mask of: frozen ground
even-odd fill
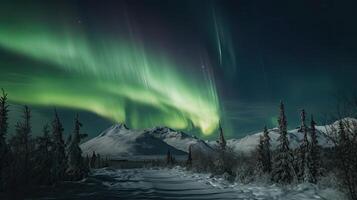
[[[128,199],[132,200],[137,199],[205,199],[203,200],[215,199],[262,200],[267,199],[296,200],[325,199],[342,199],[342,194],[332,189],[319,189],[315,186],[309,185],[301,185],[283,188],[274,185],[268,186],[253,184],[236,184],[229,183],[221,178],[213,178],[208,174],[199,174],[188,172],[178,167],[173,169],[101,169],[97,170],[87,179],[83,181],[75,183],[65,183],[52,189],[44,188],[32,198],[39,199]]]

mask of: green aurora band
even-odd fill
[[[171,60],[169,56],[152,49],[150,53],[137,38],[123,39],[126,37],[111,37],[107,36],[99,37],[88,36],[86,32],[76,27],[63,26],[55,28],[42,23],[12,23],[0,23],[0,50],[9,56],[0,59],[0,86],[7,90],[11,101],[19,103],[44,106],[58,106],[86,110],[117,122],[124,122],[135,128],[144,128],[156,125],[163,125],[178,129],[197,128],[205,135],[211,134],[216,128],[219,122],[219,105],[215,85],[210,73],[183,73],[179,64]]]

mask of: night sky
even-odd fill
[[[1,1],[0,12],[0,86],[8,92],[11,103],[11,127],[19,118],[21,109],[20,105],[27,104],[33,109],[33,134],[38,135],[42,125],[52,120],[54,106],[63,120],[67,134],[71,132],[75,114],[79,113],[85,131],[92,137],[115,122],[124,122],[133,128],[146,128],[161,125],[183,130],[207,138],[216,137],[216,129],[220,120],[228,136],[238,138],[261,129],[265,126],[276,127],[279,101],[283,100],[286,105],[289,128],[298,127],[299,111],[304,107],[308,114],[314,114],[320,123],[324,123],[326,114],[330,112],[336,96],[355,93],[357,78],[357,3],[342,1],[315,0],[303,1],[196,1],[173,0],[168,1],[148,0],[106,1],[41,1],[23,2],[13,1]]]

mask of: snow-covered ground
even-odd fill
[[[40,192],[36,199],[107,199],[171,199],[205,199],[203,200],[216,199],[261,200],[293,200],[336,199],[343,200],[344,198],[341,193],[333,189],[320,189],[316,186],[307,184],[285,187],[280,187],[275,185],[230,183],[219,177],[212,177],[208,174],[199,174],[188,171],[180,167],[171,169],[163,168],[143,169],[101,169],[95,170],[91,176],[85,180],[77,183],[68,182],[56,187],[53,191],[46,189],[45,192]]]

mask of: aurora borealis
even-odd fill
[[[299,121],[298,111],[303,107],[309,112],[322,117],[331,106],[333,96],[340,92],[352,93],[355,88],[356,64],[357,28],[353,26],[356,15],[348,11],[356,5],[338,4],[329,1],[319,2],[303,1],[289,4],[285,2],[270,3],[266,2],[182,0],[178,1],[151,0],[87,1],[10,1],[4,0],[0,8],[0,87],[5,89],[14,105],[29,104],[44,118],[51,118],[54,106],[62,113],[79,113],[92,137],[112,122],[123,122],[134,128],[147,128],[155,126],[167,126],[207,137],[215,137],[217,125],[221,121],[228,137],[239,137],[262,128],[265,124],[269,127],[275,126],[278,102],[283,99],[286,103],[289,126],[294,127]],[[63,119],[71,128],[72,118]]]
[[[29,27],[27,23],[3,24],[0,28],[0,46],[5,50],[22,56],[32,61],[39,62],[39,66],[21,67],[21,73],[14,72],[12,68],[2,67],[1,85],[11,91],[10,100],[26,104],[59,106],[87,110],[117,122],[125,122],[135,128],[145,128],[156,125],[163,125],[179,129],[184,129],[190,126],[197,127],[205,134],[212,133],[219,121],[219,109],[217,96],[214,83],[211,78],[209,73],[205,73],[200,76],[185,74],[178,70],[181,64],[176,63],[169,59],[170,55],[166,55],[158,50],[147,50],[137,42],[138,38],[126,38],[117,35],[115,38],[105,37],[101,34],[102,38],[87,38],[85,33],[73,27],[64,26],[53,29],[42,23],[33,21]],[[12,81],[20,76],[20,80]]]

